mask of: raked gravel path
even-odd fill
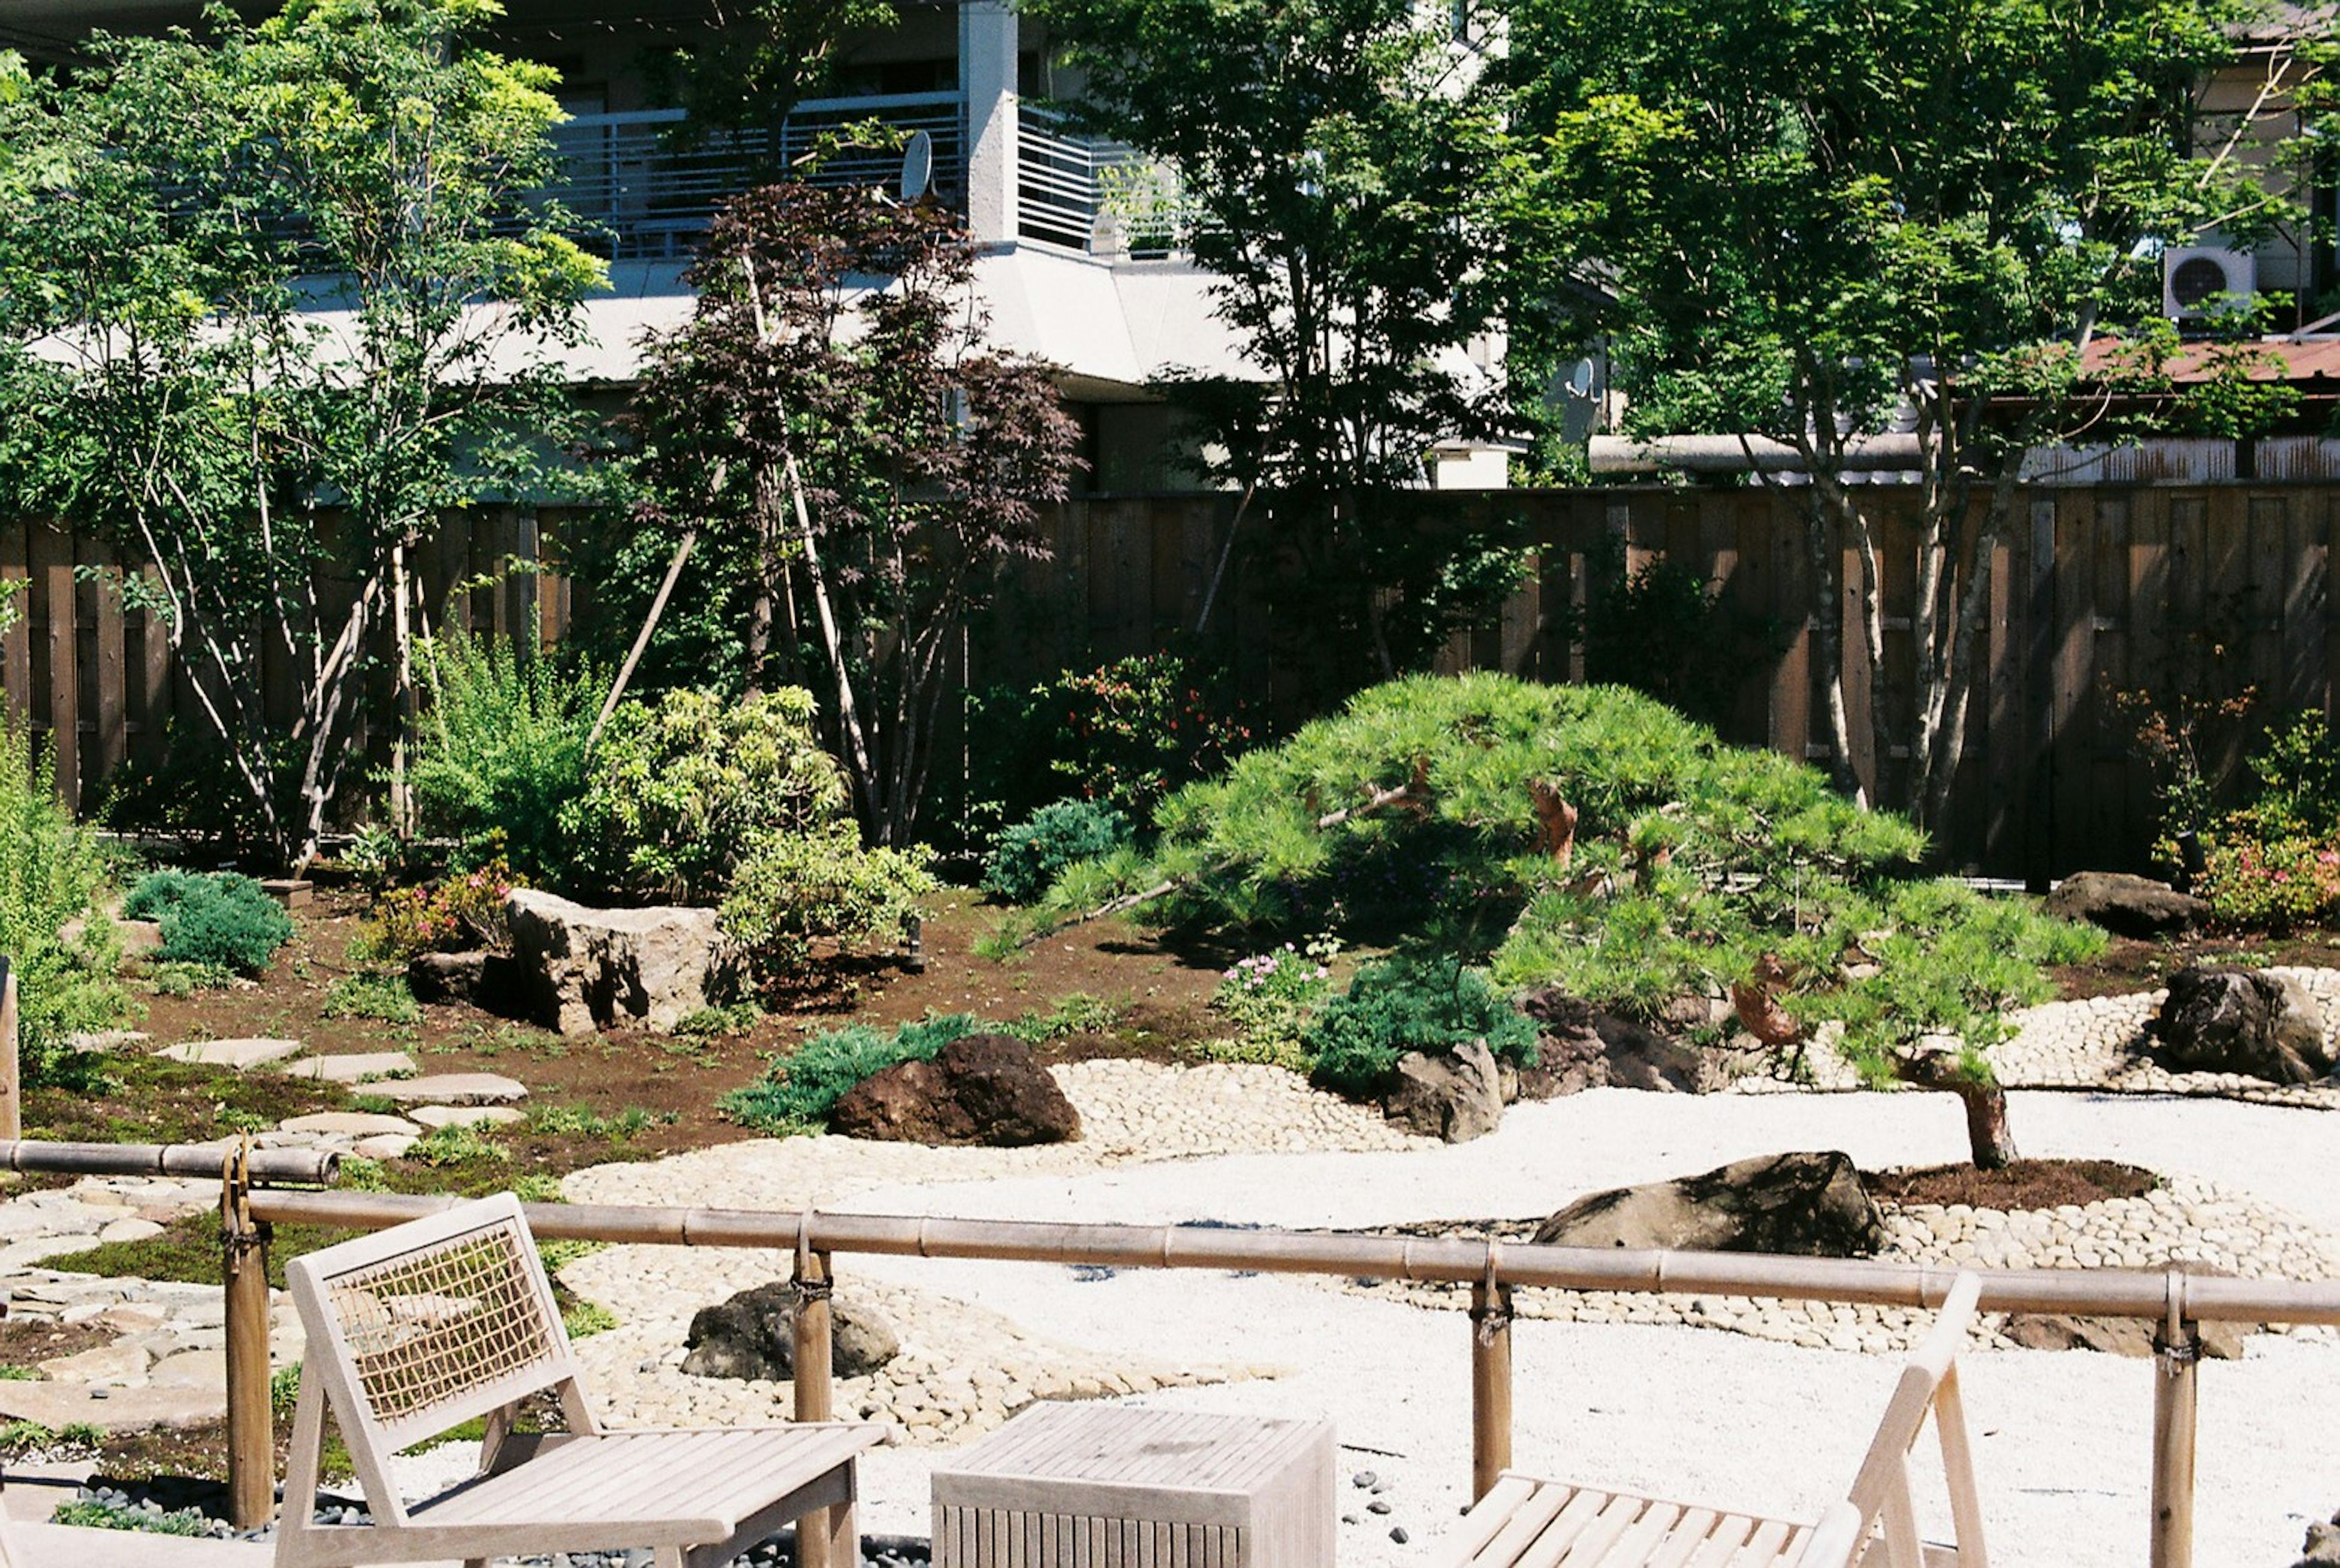
[[[1785,1147],[1841,1147],[1866,1167],[1951,1162],[1966,1152],[1956,1103],[1926,1094],[1681,1097],[1607,1090],[1512,1109],[1496,1135],[1456,1147],[1423,1144],[1271,1070],[1098,1063],[1057,1070],[1092,1129],[1086,1145],[1029,1151],[935,1150],[824,1138],[739,1144],[649,1166],[601,1166],[569,1178],[570,1198],[1144,1223],[1190,1221],[1342,1228],[1546,1213],[1588,1190],[1673,1176]],[[1463,1503],[1468,1465],[1466,1327],[1461,1315],[1289,1279],[844,1255],[838,1291],[875,1297],[904,1333],[903,1374],[842,1387],[839,1404],[903,1425],[905,1442],[869,1457],[864,1528],[918,1533],[927,1523],[927,1478],[937,1455],[1039,1392],[1086,1393],[1108,1372],[1159,1404],[1333,1418],[1344,1445],[1344,1565],[1425,1563]],[[1895,1371],[1883,1355],[1648,1323],[1530,1321],[1518,1328],[1518,1454],[1522,1464],[1760,1509],[1816,1513],[1852,1470]],[[2266,1243],[2269,1272],[2318,1272],[2340,1236],[2340,1185],[2328,1180],[2332,1123],[2295,1109],[2221,1099],[2069,1093],[2014,1095],[2012,1122],[2026,1154],[2123,1159],[2173,1176],[2163,1205],[2130,1214],[2144,1248],[2168,1248],[2166,1228],[2223,1232],[2244,1260]],[[2128,1568],[2145,1555],[2150,1364],[2089,1354],[1982,1348],[1968,1374],[1997,1562],[2051,1568]],[[2263,1335],[2203,1373],[2198,1563],[2288,1565],[2306,1523],[2340,1502],[2329,1441],[2340,1399],[2340,1348],[2326,1336]],[[787,1388],[680,1377],[679,1329],[698,1306],[787,1269],[778,1255],[627,1247],[571,1262],[562,1277],[627,1324],[579,1345],[611,1414],[630,1420],[769,1418]],[[1348,1475],[1370,1471],[1391,1511],[1375,1514]],[[1940,1246],[1979,1245],[1952,1223]]]

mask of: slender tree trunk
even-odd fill
[[[1844,689],[1844,667],[1839,594],[1835,517],[1816,485],[1805,488],[1804,503],[1810,566],[1812,575],[1810,602],[1815,612],[1812,632],[1822,679],[1823,707],[1831,747],[1830,781],[1841,792],[1865,802],[1867,799],[1856,769]]]
[[[2019,1158],[2011,1131],[2007,1097],[2002,1087],[1989,1076],[1978,1077],[1965,1070],[1958,1057],[1944,1051],[1926,1051],[1896,1062],[1896,1073],[1903,1081],[1919,1088],[1953,1093],[1959,1098],[1965,1116],[1972,1162],[1978,1169],[1999,1170]]]

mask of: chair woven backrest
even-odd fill
[[[518,1201],[504,1194],[308,1255],[287,1265],[314,1352],[321,1337],[339,1362],[337,1412],[354,1447],[353,1424],[368,1426],[392,1450],[573,1375],[570,1347]]]

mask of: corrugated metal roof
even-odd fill
[[[2340,336],[2319,336],[2302,339],[2280,337],[2264,339],[2245,345],[2206,342],[2186,344],[2172,356],[2166,368],[2173,380],[2182,384],[2211,379],[2221,359],[2230,359],[2238,348],[2248,352],[2243,373],[2253,381],[2340,381]],[[2101,369],[2127,346],[2117,340],[2100,338],[2091,342],[2082,358],[2085,369]]]

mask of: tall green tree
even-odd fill
[[[1220,479],[1274,497],[1275,532],[1263,542],[1295,566],[1284,603],[1311,593],[1352,642],[1351,670],[1362,681],[1414,667],[1514,581],[1519,561],[1494,533],[1444,534],[1427,527],[1407,492],[1422,485],[1435,441],[1488,431],[1494,411],[1474,385],[1469,361],[1496,325],[1496,296],[1483,283],[1498,203],[1506,103],[1446,10],[1402,0],[1028,0],[1025,6],[1086,77],[1076,114],[1090,129],[1135,145],[1175,172],[1177,202],[1133,221],[1171,225],[1175,242],[1212,275],[1216,314],[1233,330],[1251,374],[1181,374],[1167,389],[1192,411]],[[1308,617],[1311,644],[1324,646],[1326,617]]]
[[[1875,787],[1931,828],[1941,823],[1964,745],[1991,595],[1992,551],[2009,538],[2027,451],[2119,437],[2118,409],[2145,398],[2167,418],[2172,332],[2158,320],[2160,250],[2212,232],[2245,243],[2293,210],[2252,166],[2264,112],[2205,135],[2200,94],[2229,54],[2227,0],[1911,0],[1818,8],[1791,0],[1515,0],[1508,65],[1533,151],[1516,158],[1514,328],[1532,344],[1610,332],[1636,431],[1724,433],[1786,442],[1800,465],[1816,641],[1839,787]],[[1902,418],[1920,444],[1917,570],[1907,651],[1889,644],[1877,492],[1845,482],[1853,445]],[[1858,779],[1839,616],[1847,594],[1868,670],[1879,779]],[[2221,423],[2265,413],[2236,374],[2201,406]]]
[[[13,275],[0,301],[0,394],[13,433],[0,454],[0,499],[17,515],[50,515],[113,531],[149,569],[116,584],[164,617],[203,716],[240,780],[260,849],[287,867],[307,863],[345,778],[378,630],[407,626],[406,561],[451,510],[514,494],[547,475],[563,399],[552,356],[581,332],[579,300],[603,281],[602,267],[562,234],[562,214],[531,196],[552,177],[553,72],[479,49],[470,39],[501,13],[492,0],[292,0],[277,16],[249,26],[222,5],[206,14],[206,35],[93,41],[94,66],[64,80],[7,75],[0,106],[0,247]],[[268,711],[263,674],[292,687],[289,727]]]

